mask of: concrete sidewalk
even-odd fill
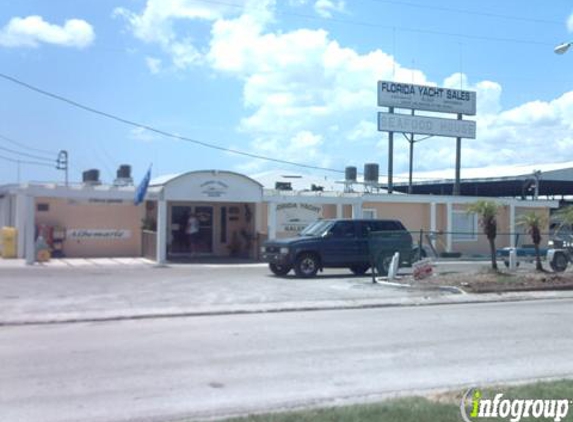
[[[6,269],[38,267],[47,268],[88,267],[141,266],[151,266],[155,265],[155,262],[145,258],[135,257],[127,257],[123,258],[60,258],[41,263],[38,262],[31,266],[27,266],[24,259],[4,259],[0,258],[0,270]]]

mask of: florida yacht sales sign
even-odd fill
[[[393,82],[385,81],[378,81],[378,106],[387,107],[405,108],[418,110],[469,115],[476,115],[476,92],[453,89]]]

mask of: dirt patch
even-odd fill
[[[486,293],[532,291],[559,290],[573,290],[573,272],[558,273],[542,272],[520,273],[510,273],[501,271],[495,272],[490,270],[474,273],[437,274],[425,280],[403,279],[400,282],[418,287],[425,287],[434,288],[446,286],[452,286],[460,288],[469,293]]]

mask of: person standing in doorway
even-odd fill
[[[195,213],[191,213],[187,221],[186,229],[186,233],[188,237],[189,248],[191,254],[195,253],[196,251],[199,229],[199,221]]]

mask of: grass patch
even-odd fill
[[[256,415],[240,418],[228,419],[224,422],[423,422],[427,421],[452,422],[458,422],[462,420],[460,413],[460,401],[464,391],[459,390],[448,393],[426,397],[415,397],[387,400],[380,403],[316,409],[283,413]],[[498,393],[503,393],[503,399],[573,399],[573,380],[560,380],[562,381],[540,382],[517,386],[495,386],[481,389],[484,398],[491,398]],[[474,418],[479,422],[508,421],[510,418]],[[546,421],[554,419],[536,418],[522,418],[520,422]],[[570,411],[562,421],[573,421],[573,404]]]
[[[496,276],[496,282],[501,283],[510,283],[515,282],[520,280],[515,276],[506,274],[499,274],[497,275]]]

